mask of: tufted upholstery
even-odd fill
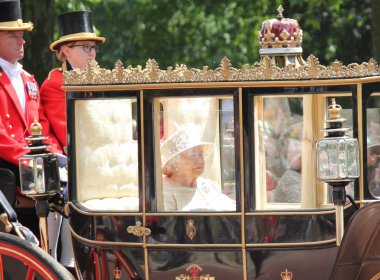
[[[138,160],[137,141],[132,138],[133,131],[132,118],[132,101],[129,99],[110,99],[106,100],[78,101],[75,108],[76,114],[75,122],[77,177],[77,193],[78,201],[82,202],[87,208],[97,210],[138,210]]]

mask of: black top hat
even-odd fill
[[[102,44],[106,39],[102,37],[97,37],[93,30],[92,17],[92,11],[76,11],[62,14],[58,16],[58,20],[59,34],[60,38],[56,41],[51,44],[50,49],[54,51],[58,50],[60,45],[66,42],[89,40],[94,41],[98,41]]]
[[[33,24],[30,22],[24,23],[22,19],[20,3],[19,0],[0,0],[0,30],[5,31],[13,31],[24,30],[31,31],[33,28]]]

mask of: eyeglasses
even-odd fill
[[[93,49],[96,52],[100,51],[99,50],[99,46],[97,45],[71,45],[69,46],[70,48],[75,47],[82,47],[84,51],[84,52],[88,53],[92,51]]]

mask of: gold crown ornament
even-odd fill
[[[293,278],[293,273],[289,271],[286,268],[285,271],[284,270],[281,274],[281,280],[292,280]]]
[[[121,279],[121,274],[122,276],[121,270],[117,267],[116,267],[113,272],[115,280],[116,279]]]
[[[38,136],[42,135],[42,125],[39,123],[37,118],[35,118],[33,123],[31,124],[30,129],[32,135],[34,136]]]

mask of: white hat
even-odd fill
[[[204,158],[208,157],[212,153],[214,148],[214,144],[210,142],[202,142],[199,138],[197,133],[193,130],[188,129],[184,129],[177,132],[168,137],[161,145],[161,152],[162,168],[165,169],[166,165],[174,158],[178,155],[190,149],[195,147],[202,146],[204,155],[203,153]]]

